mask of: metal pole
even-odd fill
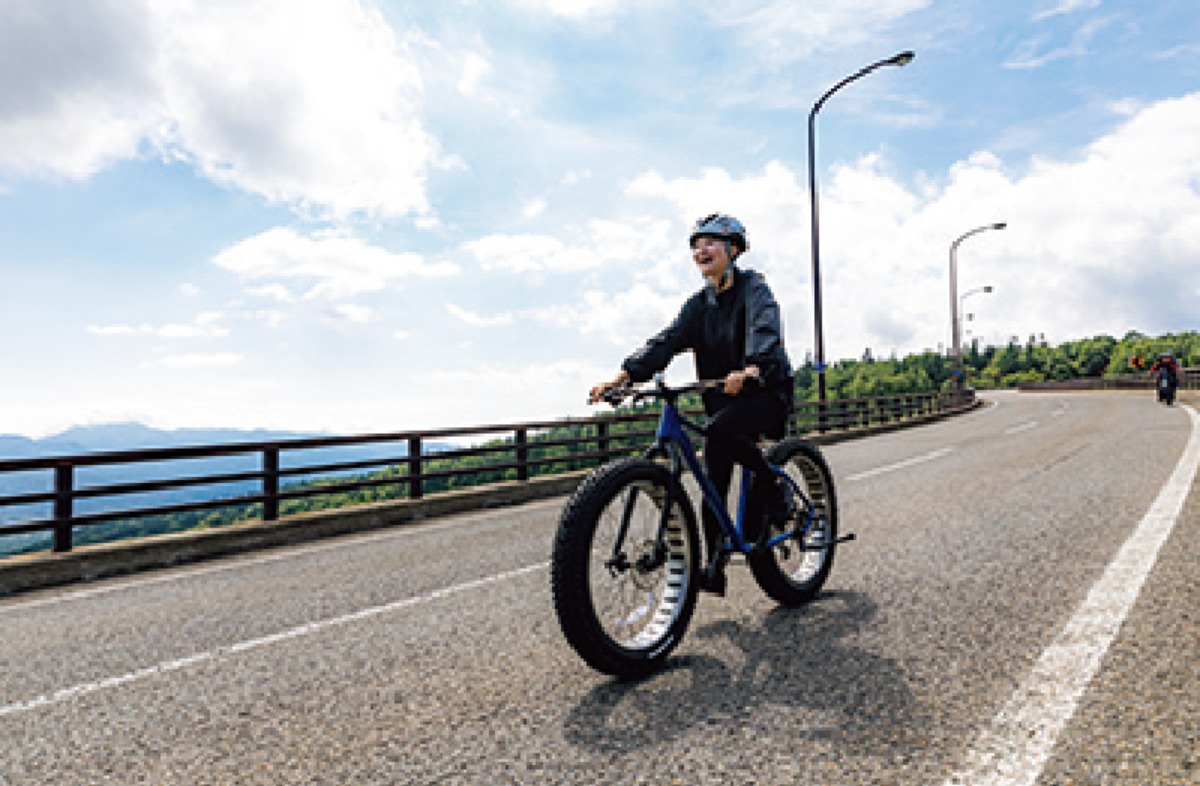
[[[423,486],[421,477],[422,471],[422,441],[420,436],[413,436],[408,438],[408,453],[407,460],[409,484],[409,499],[419,499],[423,497]]]
[[[262,482],[263,506],[262,518],[265,522],[278,520],[279,514],[279,451],[278,447],[273,446],[264,448],[262,456],[262,467],[263,475]]]
[[[912,51],[905,51],[884,60],[879,61],[843,79],[827,91],[814,105],[808,117],[808,159],[810,202],[810,219],[812,254],[812,279],[814,310],[814,344],[815,366],[818,378],[818,391],[819,411],[822,424],[826,394],[825,359],[819,249],[819,215],[815,168],[815,118],[821,107],[839,89],[878,68],[886,65],[904,66],[916,56]]]
[[[52,552],[63,553],[71,551],[73,546],[73,486],[74,466],[68,459],[57,463],[55,469],[54,527],[52,537]]]
[[[961,370],[961,348],[959,310],[959,302],[957,292],[957,251],[960,244],[967,238],[984,231],[1005,229],[1007,225],[1004,221],[975,228],[958,237],[950,246],[950,261],[949,268],[952,341],[951,355],[953,374],[953,385],[955,390],[962,389]]]
[[[961,332],[963,329],[965,321],[969,321],[973,316],[965,310],[965,301],[971,296],[975,294],[986,293],[990,293],[994,290],[992,286],[988,285],[987,286],[979,287],[972,289],[959,296],[958,301],[958,319],[957,323],[960,329],[960,345],[963,337]]]
[[[815,163],[815,120],[817,111],[829,94],[827,93],[813,109],[808,117],[808,159],[810,199],[811,259],[814,318],[814,360],[818,383],[818,401],[823,409],[826,400],[826,380],[825,373],[821,279],[820,274],[818,201],[816,184]]]

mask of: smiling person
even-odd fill
[[[691,350],[699,380],[723,380],[723,384],[702,394],[708,419],[704,457],[709,476],[723,497],[728,493],[734,462],[754,471],[753,501],[773,522],[788,518],[786,498],[756,444],[758,436],[782,437],[793,401],[793,371],[784,346],[780,309],[762,273],[734,264],[749,248],[744,226],[734,217],[717,213],[698,220],[690,236],[693,261],[706,284],[686,301],[674,321],[625,360],[614,380],[598,384],[590,390],[593,404],[608,389],[646,380],[665,368],[676,355]],[[704,504],[703,514],[709,566],[701,576],[701,587],[722,595],[725,582],[722,562],[711,559],[722,533],[714,515]],[[757,517],[747,517],[747,537],[756,538]]]

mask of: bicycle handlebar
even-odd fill
[[[627,385],[620,387],[609,388],[600,395],[600,400],[616,408],[630,398],[635,402],[647,399],[673,399],[682,394],[721,388],[724,384],[724,380],[703,380],[672,387],[667,385],[662,375],[656,375],[651,385],[641,386]]]

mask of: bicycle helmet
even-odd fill
[[[734,217],[718,213],[714,213],[698,220],[695,224],[689,239],[689,245],[693,244],[698,237],[705,236],[716,237],[732,244],[740,254],[748,250],[749,246],[744,225]]]

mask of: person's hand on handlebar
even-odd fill
[[[723,385],[723,392],[728,395],[735,396],[739,394],[744,387],[748,384],[754,385],[761,384],[760,370],[757,366],[751,365],[742,370],[736,371],[731,371],[724,380]]]
[[[612,389],[626,387],[631,381],[629,374],[622,369],[613,380],[600,383],[592,387],[589,393],[588,404],[596,404],[603,400],[604,394]]]

